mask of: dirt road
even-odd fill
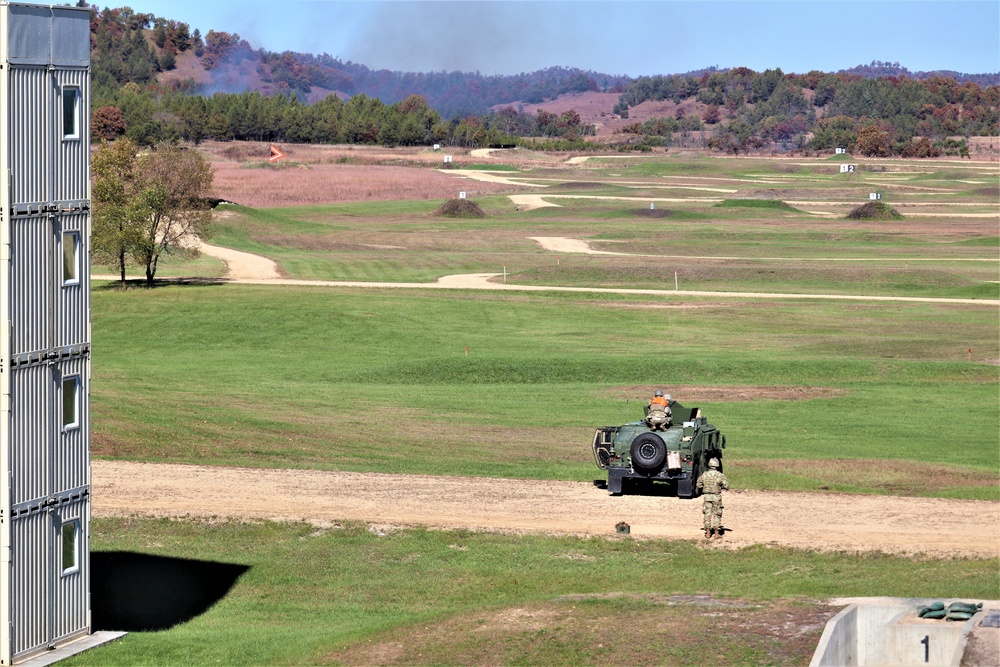
[[[590,483],[293,470],[270,470],[105,461],[94,461],[93,466],[93,508],[95,517],[132,515],[218,517],[307,521],[321,526],[344,521],[361,521],[384,530],[397,525],[520,533],[612,535],[617,521],[629,522],[633,537],[700,539],[701,502],[667,497],[625,495],[616,498]],[[1000,504],[986,502],[873,496],[774,492],[731,492],[726,495],[724,525],[729,532],[719,544],[728,547],[767,544],[822,550],[877,551],[908,554],[997,556],[1000,545]]]
[[[723,260],[784,261],[827,262],[877,262],[881,261],[896,262],[902,261],[915,262],[999,262],[998,258],[950,258],[876,257],[867,258],[833,257],[763,257],[731,256],[653,255],[594,250],[587,240],[558,237],[527,237],[537,242],[544,249],[552,252],[581,254],[694,259]]]

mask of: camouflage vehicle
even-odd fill
[[[666,425],[652,426],[645,420],[633,422],[619,426],[607,426],[596,429],[592,446],[597,467],[608,471],[607,489],[614,495],[622,494],[624,480],[636,480],[646,484],[657,481],[675,484],[677,496],[689,498],[696,494],[695,485],[699,474],[707,468],[708,460],[714,457],[719,459],[721,470],[722,454],[726,441],[725,436],[704,418],[699,408],[687,408],[675,401],[670,403],[671,421]]]

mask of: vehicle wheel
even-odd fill
[[[663,465],[666,457],[666,445],[660,437],[652,433],[642,433],[631,442],[630,451],[632,465],[636,468],[640,468],[646,471],[655,471]]]

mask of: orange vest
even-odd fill
[[[660,406],[660,408],[665,410],[667,406],[667,402],[665,397],[659,396],[654,396],[650,401],[649,405],[651,409],[655,406]]]

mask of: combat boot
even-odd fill
[[[723,531],[721,527],[719,528],[714,530],[715,535],[715,539],[722,539],[723,537]]]
[[[712,535],[712,530],[708,528],[706,528],[704,532],[705,539],[711,539]]]

